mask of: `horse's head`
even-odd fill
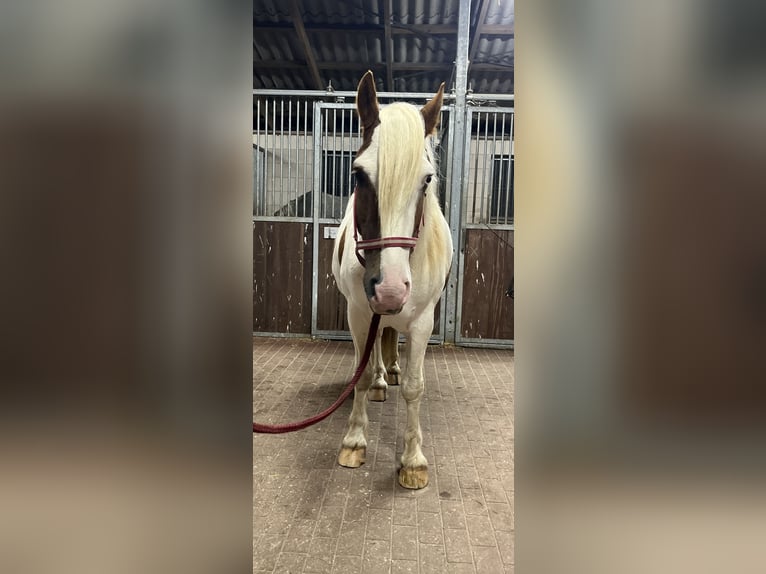
[[[357,183],[354,195],[355,223],[360,239],[366,240],[369,246],[363,247],[365,260],[364,287],[371,309],[377,314],[395,314],[400,312],[410,295],[412,284],[410,257],[414,240],[418,238],[427,201],[436,201],[436,168],[429,139],[436,130],[442,106],[444,83],[435,95],[421,110],[407,103],[394,103],[380,110],[377,99],[372,72],[368,71],[359,83],[356,104],[363,131],[363,141],[353,165]],[[368,240],[384,239],[373,248]]]

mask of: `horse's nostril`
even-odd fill
[[[376,277],[371,277],[366,285],[366,289],[368,298],[371,298],[375,296],[375,290],[376,286],[381,280],[379,276],[374,276]]]

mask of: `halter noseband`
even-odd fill
[[[354,229],[355,251],[356,256],[362,266],[366,268],[366,262],[360,251],[366,250],[390,248],[391,247],[399,247],[411,250],[416,246],[420,230],[424,224],[425,209],[423,205],[424,199],[421,197],[418,208],[420,212],[420,218],[419,223],[415,225],[412,237],[396,236],[368,239],[359,239],[356,213],[357,209],[356,196],[357,188],[355,185],[354,192],[353,223]]]

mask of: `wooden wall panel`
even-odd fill
[[[310,334],[311,326],[312,248],[313,243],[312,224],[285,221],[267,222],[254,222],[253,237],[253,332],[261,332]]]
[[[319,240],[318,292],[317,313],[317,328],[321,330],[340,331],[350,331],[346,320],[347,308],[346,300],[337,288],[332,272],[332,259],[334,244],[334,239],[324,239],[324,227],[338,227],[334,224],[329,225],[320,225]]]
[[[432,332],[432,335],[437,336],[440,334],[440,327],[441,305],[441,301],[438,301],[436,306],[434,310],[434,324]]]
[[[513,326],[514,318],[513,299],[509,293],[513,278],[513,238],[514,232],[509,230],[467,229],[464,257],[464,268],[461,331],[461,336],[467,338],[502,339],[512,340],[514,336]]]

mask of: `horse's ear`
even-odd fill
[[[364,129],[369,129],[378,123],[379,110],[373,74],[369,69],[361,79],[358,85],[356,103],[357,111]]]
[[[443,99],[443,95],[445,84],[442,83],[434,97],[420,109],[423,116],[425,125],[425,137],[433,134],[438,125]]]

